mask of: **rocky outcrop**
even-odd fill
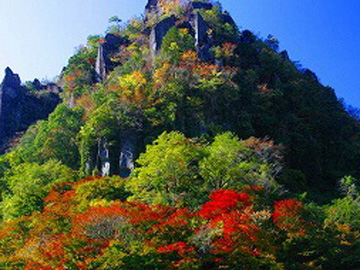
[[[151,13],[152,14],[159,14],[160,11],[159,8],[158,4],[159,0],[148,0],[148,2],[145,8],[145,20],[148,20]]]
[[[135,156],[134,158],[135,152],[134,153],[135,147],[135,143],[132,139],[131,136],[127,136],[123,138],[120,152],[119,163],[119,175],[122,177],[128,177],[133,170],[135,166],[134,164]]]
[[[99,160],[100,170],[102,176],[109,176],[110,174],[110,166],[111,168],[110,159],[110,154],[107,143],[106,139],[103,139],[98,142],[98,156]]]
[[[194,36],[195,40],[195,47],[200,59],[205,62],[213,61],[214,59],[213,55],[210,49],[214,44],[214,40],[210,33],[211,28],[204,19],[200,12],[202,10],[211,10],[214,4],[194,1],[187,4],[184,9],[187,15],[187,20],[180,20],[173,15],[164,19],[159,22],[152,28],[150,36],[150,48],[152,53],[152,57],[155,58],[160,50],[164,38],[170,29],[175,26],[178,28],[184,28],[188,29],[190,34]],[[149,0],[144,13],[149,14],[155,12],[159,12],[158,1],[154,0],[154,1]],[[236,27],[235,23],[231,16],[226,11],[222,13],[222,21]]]
[[[194,16],[193,24],[195,32],[195,45],[199,58],[203,61],[209,61],[211,57],[210,49],[212,45],[212,41],[211,38],[208,33],[210,29],[210,28],[199,12],[196,12]]]
[[[52,91],[48,92],[44,91],[31,91],[25,87],[21,86],[21,82],[19,76],[13,73],[10,68],[6,68],[4,80],[0,86],[0,153],[2,153],[8,148],[11,141],[18,132],[25,131],[29,126],[37,121],[37,120],[46,118],[55,108],[60,101],[59,95]],[[42,83],[35,82],[40,88]]]
[[[95,69],[96,73],[96,81],[99,82],[104,81],[106,78],[107,74],[106,65],[107,67],[106,61],[106,57],[104,53],[104,48],[103,44],[99,44],[98,51],[98,55],[96,61]]]
[[[86,158],[84,170],[85,175],[90,175],[95,172],[99,172],[103,176],[107,176],[116,174],[124,178],[128,177],[135,167],[134,163],[135,159],[136,143],[138,139],[137,134],[130,132],[121,136],[118,141],[114,141],[109,142],[106,138],[99,139],[96,146],[90,150],[89,154]]]
[[[176,19],[175,15],[170,17],[166,18],[155,25],[152,30],[150,36],[150,47],[152,54],[154,58],[158,53],[161,48],[161,45],[164,38],[167,33],[171,28],[175,26]]]
[[[290,58],[288,53],[285,49],[284,51],[280,52],[280,55],[284,60],[289,61],[290,61]]]
[[[194,1],[189,3],[190,7],[190,8],[195,9],[200,9],[209,10],[213,8],[213,5],[211,3],[207,3]]]
[[[116,65],[111,61],[111,57],[115,54],[120,52],[120,47],[125,46],[129,44],[129,40],[124,37],[119,36],[112,34],[107,34],[104,39],[104,42],[99,44],[98,55],[96,61],[95,69],[96,73],[96,82],[100,82],[105,80],[108,73],[114,69]]]
[[[48,83],[44,84],[39,81],[38,79],[34,79],[34,80],[31,84],[31,88],[37,90],[37,91],[50,92],[58,94],[62,92],[62,88],[56,84],[54,83]]]

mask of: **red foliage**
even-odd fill
[[[234,191],[230,190],[216,190],[218,191],[213,191],[209,198],[213,201],[208,202],[202,206],[202,210],[199,211],[200,216],[206,219],[216,219],[217,217],[221,218],[222,215],[230,212],[235,209],[242,209],[252,204],[249,202],[250,198],[249,195],[245,193],[238,193]]]
[[[209,197],[210,201],[201,206],[199,211],[192,212],[187,208],[179,208],[161,205],[147,205],[135,202],[125,202],[115,201],[102,206],[90,207],[82,213],[78,213],[74,210],[76,205],[76,188],[84,183],[91,181],[98,178],[88,178],[75,183],[68,183],[59,185],[53,189],[45,199],[45,207],[42,213],[35,214],[30,218],[32,226],[28,236],[23,234],[16,224],[7,223],[7,228],[14,232],[19,231],[19,239],[26,238],[22,247],[33,252],[30,262],[29,257],[25,257],[27,270],[38,269],[51,269],[47,265],[55,266],[59,269],[66,269],[68,263],[74,263],[78,269],[86,269],[89,262],[94,261],[102,257],[112,241],[122,242],[123,236],[127,236],[158,252],[161,259],[173,267],[187,267],[187,264],[197,263],[201,259],[196,251],[198,247],[206,247],[208,254],[213,261],[220,264],[226,264],[227,253],[233,256],[247,255],[254,259],[264,254],[263,241],[271,244],[271,240],[265,240],[266,232],[260,223],[255,222],[265,215],[268,221],[271,216],[270,211],[254,212],[253,207],[253,202],[261,188],[257,186],[246,187],[246,193],[242,193],[231,190],[222,190],[213,191]],[[274,203],[273,222],[274,228],[297,234],[304,232],[300,215],[304,205],[300,201],[289,199]],[[9,237],[9,233],[3,229],[0,233],[0,252],[3,252],[1,242],[6,242]],[[248,195],[254,193],[254,197]]]
[[[187,243],[185,242],[176,242],[173,244],[171,244],[164,247],[160,247],[156,250],[160,253],[168,253],[177,252],[179,256],[182,256],[188,253],[194,252],[195,250],[195,248],[193,247],[189,247]]]
[[[287,200],[282,200],[274,203],[274,209],[273,218],[275,223],[282,221],[284,218],[293,217],[298,217],[300,213],[303,208],[303,203],[298,201],[294,199],[285,199]]]

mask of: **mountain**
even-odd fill
[[[280,51],[277,39],[273,36],[263,39],[246,30],[241,31],[228,12],[223,10],[220,3],[209,1],[148,0],[143,17],[135,17],[122,26],[117,18],[104,36],[94,35],[70,58],[57,83],[62,90],[62,101],[52,113],[39,115],[25,107],[44,108],[40,103],[34,103],[33,96],[39,97],[45,87],[36,82],[27,87],[21,86],[19,77],[8,70],[0,92],[0,111],[12,116],[0,118],[0,126],[16,126],[2,131],[9,139],[17,131],[28,129],[7,153],[0,157],[0,268],[11,269],[325,269],[357,269],[359,264],[360,230],[360,192],[358,188],[360,153],[360,121],[354,114],[349,114],[332,89],[321,84],[313,71],[301,68],[291,61],[286,51]],[[17,95],[21,95],[21,102],[14,101]]]
[[[133,19],[125,29],[116,29],[103,38],[93,37],[88,48],[81,51],[71,59],[66,73],[71,80],[65,82],[71,105],[85,97],[91,99],[103,92],[117,93],[122,100],[124,110],[129,112],[129,127],[119,122],[119,130],[110,135],[94,134],[87,156],[82,156],[82,168],[87,167],[89,172],[96,168],[101,170],[101,159],[109,161],[111,173],[119,173],[119,163],[128,163],[118,160],[131,148],[130,155],[135,157],[144,150],[145,145],[165,130],[178,130],[189,136],[213,135],[222,131],[230,130],[242,138],[253,136],[261,138],[267,137],[284,146],[284,161],[286,165],[282,179],[283,183],[298,182],[299,186],[315,186],[321,189],[331,188],[343,176],[349,174],[359,176],[359,121],[348,114],[332,89],[320,84],[314,72],[307,69],[300,69],[290,60],[286,51],[278,52],[278,42],[273,36],[263,41],[247,30],[240,32],[230,15],[220,7],[206,2],[190,2],[180,11],[171,4],[161,9],[162,2],[148,1],[145,12],[145,21]],[[192,69],[187,75],[183,72],[192,65],[199,65],[203,70]],[[106,89],[100,89],[93,82],[101,82]],[[190,50],[196,51],[196,55],[185,55]],[[130,80],[139,80],[144,83],[137,85]],[[129,89],[120,94],[120,87]],[[208,86],[202,82],[208,78]],[[166,83],[161,76],[168,77]],[[83,68],[78,67],[83,60]],[[84,108],[88,112],[94,108]]]

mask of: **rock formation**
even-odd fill
[[[112,34],[107,34],[105,37],[104,42],[99,44],[98,53],[95,69],[97,78],[96,79],[97,83],[105,80],[108,73],[113,70],[115,66],[110,59],[112,55],[120,52],[120,47],[125,46],[129,44],[129,42],[126,38]]]
[[[121,177],[128,177],[133,170],[135,166],[134,163],[135,158],[134,155],[135,146],[133,141],[131,140],[131,136],[124,136],[123,141],[121,147],[119,162],[119,173]]]
[[[195,9],[202,9],[209,10],[213,8],[213,5],[211,3],[197,2],[191,2],[189,3],[190,7],[190,8]]]
[[[0,86],[0,153],[3,153],[9,146],[10,141],[13,139],[17,132],[25,131],[29,126],[37,121],[37,120],[46,118],[55,108],[60,101],[58,94],[54,91],[44,94],[40,94],[44,91],[31,91],[25,87],[21,86],[21,82],[19,76],[13,73],[10,68],[6,68],[4,80]],[[42,86],[40,82],[36,81],[35,85],[41,88]],[[55,89],[55,86],[52,86]]]
[[[104,53],[104,48],[103,44],[99,44],[98,50],[98,54],[95,67],[96,75],[96,81],[99,82],[104,81],[106,78],[107,73],[106,68],[106,57]]]
[[[199,11],[202,10],[209,10],[214,7],[212,3],[194,2],[190,2],[184,7],[187,14],[187,21],[181,21],[174,15],[161,20],[152,27],[150,37],[150,47],[153,58],[157,56],[164,38],[170,29],[175,26],[178,28],[185,28],[189,29],[189,33],[193,35],[195,39],[195,46],[200,59],[205,62],[214,60],[210,48],[214,45],[212,36],[209,33],[210,27],[204,19]],[[161,13],[157,0],[149,0],[145,10],[146,20],[147,20],[150,14],[156,14],[160,17]],[[235,23],[231,16],[227,12],[223,12],[222,17],[223,22],[230,24],[236,27]]]
[[[153,57],[155,57],[159,51],[160,50],[163,39],[169,30],[174,26],[175,26],[176,19],[175,15],[170,17],[166,18],[155,25],[152,30],[150,36],[150,47]]]
[[[104,139],[103,139],[99,141],[98,146],[98,154],[100,169],[102,177],[103,176],[109,176],[110,174],[110,166],[111,168],[110,161],[110,153],[108,148],[107,141]]]
[[[158,5],[159,0],[148,0],[148,2],[145,8],[145,20],[148,20],[150,14],[158,14],[160,11]]]
[[[210,28],[209,27],[199,12],[196,12],[194,17],[193,24],[195,32],[195,45],[199,58],[203,60],[203,61],[207,61],[210,60],[211,56],[210,51],[212,44],[211,38],[208,33]]]

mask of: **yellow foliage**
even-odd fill
[[[138,71],[135,71],[131,74],[124,75],[119,77],[119,84],[123,91],[130,91],[132,92],[144,86],[147,82],[146,78],[145,77],[142,73]]]
[[[126,102],[134,102],[140,107],[144,105],[143,103],[147,103],[147,99],[145,97],[146,87],[147,81],[144,75],[139,71],[134,71],[133,73],[125,75],[120,76],[118,79],[120,88],[121,88],[121,93],[119,94],[120,98],[121,99]]]
[[[160,0],[159,2],[159,6],[160,6],[163,12],[163,13],[168,14],[176,13],[177,10],[180,6],[181,8],[182,1],[180,0]]]
[[[167,74],[171,66],[171,64],[169,63],[164,63],[162,67],[157,69],[154,74],[153,77],[155,84],[158,85],[165,84],[165,83],[167,79]]]
[[[196,51],[192,50],[188,50],[190,51],[186,51],[181,57],[181,60],[184,62],[191,63],[195,63],[199,61],[199,59]]]

